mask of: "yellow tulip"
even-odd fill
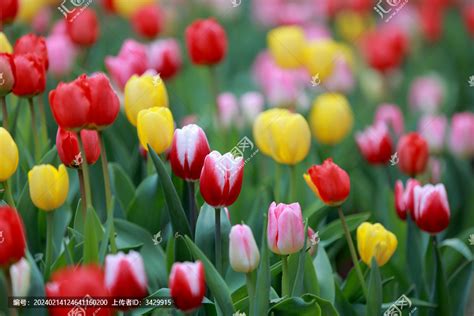
[[[174,133],[174,123],[171,111],[165,107],[153,107],[153,108],[142,110],[138,115],[138,123],[137,125],[138,135],[141,145],[148,151],[148,144],[152,147],[154,151],[160,154],[166,151],[171,145]]]
[[[19,155],[17,146],[10,134],[7,130],[0,126],[0,182],[3,182],[7,180],[14,174],[17,169],[19,161]]]
[[[304,64],[306,68],[312,76],[318,75],[321,81],[323,81],[329,77],[333,72],[336,58],[338,57],[339,49],[340,48],[336,42],[332,40],[328,39],[323,39],[321,40],[313,41],[308,44],[305,48],[303,52],[303,56]]]
[[[279,163],[291,165],[295,165],[304,159],[307,155],[309,151],[311,143],[311,134],[309,126],[304,117],[297,113],[289,113],[289,114],[276,117],[274,123],[270,125],[272,141],[272,158]]]
[[[387,263],[395,251],[398,243],[396,236],[392,233],[384,228],[384,226],[378,223],[373,224],[364,221],[357,229],[357,243],[360,256],[363,262],[370,266],[372,258],[375,258],[378,266],[382,266]]]
[[[19,3],[19,8],[18,13],[16,19],[19,21],[26,23],[30,23],[33,19],[39,12],[47,3],[43,0],[20,0]]]
[[[61,164],[58,169],[51,165],[41,165],[33,167],[33,169],[29,171],[28,176],[30,195],[34,205],[38,208],[45,211],[50,211],[58,208],[63,205],[67,197],[69,189],[69,180],[67,171],[64,165]]]
[[[303,61],[302,53],[306,43],[303,28],[296,26],[281,26],[270,31],[267,36],[267,41],[269,50],[277,65],[283,68],[297,68],[301,66]]]
[[[353,124],[353,114],[348,101],[343,95],[334,93],[327,93],[321,95],[315,99],[310,115],[310,123],[313,135],[320,143],[324,144],[333,145],[338,143],[344,139],[351,131]]]
[[[271,127],[275,122],[278,117],[285,115],[289,115],[291,113],[286,109],[274,108],[263,112],[258,115],[254,122],[253,129],[253,135],[257,146],[262,153],[268,156],[272,156],[272,136]]]
[[[131,17],[137,10],[146,5],[152,4],[156,1],[154,0],[132,0],[134,1],[128,0],[113,0],[114,7],[119,14],[125,17]]]
[[[133,75],[127,82],[124,89],[124,96],[125,112],[130,123],[136,126],[138,113],[142,110],[154,107],[168,107],[168,96],[166,88],[163,82],[159,77],[149,74],[145,74],[141,76]]]
[[[6,36],[3,32],[0,32],[0,53],[10,53],[10,55],[13,51],[12,47]]]
[[[353,42],[357,41],[360,37],[372,27],[374,23],[373,18],[371,15],[362,14],[354,11],[344,11],[336,16],[335,22],[336,28],[338,32],[345,40],[349,42]]]

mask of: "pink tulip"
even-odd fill
[[[441,181],[441,177],[443,168],[442,161],[439,159],[432,157],[429,159],[428,166],[428,170],[430,178],[429,177],[429,182],[432,183],[438,183]]]
[[[47,32],[49,23],[51,20],[52,13],[50,7],[45,7],[39,11],[36,15],[32,21],[31,26],[35,34],[43,34]]]
[[[441,115],[439,116],[426,116],[421,119],[419,123],[418,130],[421,136],[425,138],[427,142],[431,152],[438,153],[442,151],[445,143],[445,138],[447,123],[447,118]]]
[[[452,118],[451,125],[451,129],[449,141],[449,146],[452,152],[456,155],[463,157],[474,157],[474,113],[466,112],[455,114]]]
[[[304,227],[301,209],[299,203],[285,204],[281,203],[277,205],[274,201],[269,208],[268,215],[267,238],[269,248],[276,254],[285,255],[291,254],[299,251],[304,246],[305,238]]]
[[[260,259],[259,251],[250,227],[245,224],[232,226],[229,237],[229,260],[233,270],[237,272],[248,273],[256,269]]]
[[[262,94],[258,92],[247,92],[240,97],[240,101],[241,111],[244,117],[247,122],[252,123],[258,115],[258,114],[262,112],[264,105],[264,98]]]
[[[358,146],[361,152],[367,161],[372,164],[383,164],[387,163],[390,159],[392,154],[393,146],[391,138],[387,128],[385,124],[381,123],[369,127],[362,132],[357,132],[355,137]]]
[[[182,61],[181,53],[180,49],[179,44],[176,39],[162,39],[154,42],[149,46],[148,55],[148,67],[157,71],[163,79],[169,79],[178,73],[181,67]]]
[[[238,101],[234,94],[226,92],[219,95],[217,101],[218,108],[219,114],[219,121],[223,127],[229,128],[232,125],[238,125],[239,115],[239,108]]]
[[[54,76],[58,77],[62,77],[68,75],[72,70],[74,66],[75,59],[77,55],[77,49],[71,41],[68,36],[64,35],[50,35],[46,40],[46,44],[48,52],[49,66],[49,70]]]
[[[339,58],[334,61],[335,66],[333,71],[330,77],[326,80],[325,84],[325,88],[332,92],[340,92],[345,93],[349,92],[354,88],[355,82],[353,72],[350,66],[347,61],[341,58]]]
[[[322,24],[317,24],[305,25],[304,28],[305,36],[307,41],[314,41],[322,39],[331,39],[331,32],[328,28],[328,27],[321,23]]]
[[[397,105],[391,104],[382,104],[378,106],[375,116],[374,123],[378,123],[380,122],[384,123],[393,130],[396,136],[400,136],[404,131],[404,122],[403,115],[400,109]]]
[[[252,11],[257,22],[264,26],[276,26],[282,24],[304,24],[314,19],[317,14],[317,7],[314,0],[301,0],[297,1],[275,0],[256,0],[252,2]]]
[[[441,78],[436,75],[429,75],[427,76],[419,77],[412,83],[409,94],[409,102],[413,109],[428,114],[432,114],[437,112],[444,101],[445,95],[445,90],[444,85]]]
[[[415,187],[414,192],[414,210],[413,214],[416,223],[419,228],[431,234],[435,234],[441,232],[448,227],[450,219],[450,210],[446,190],[443,184],[439,184],[435,185],[427,184],[428,185]]]
[[[414,207],[414,188],[420,185],[419,181],[415,179],[409,178],[406,184],[406,188],[404,190],[403,184],[401,180],[397,180],[395,187],[395,193],[394,191],[395,199],[395,208],[398,215],[401,220],[406,220],[407,214],[413,211]]]

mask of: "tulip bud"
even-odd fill
[[[113,6],[118,13],[124,17],[128,18],[133,16],[134,13],[144,6],[153,4],[156,1],[152,0],[136,0],[132,1],[126,0],[113,0]]]
[[[375,116],[374,120],[374,124],[383,123],[387,126],[391,128],[395,135],[399,136],[403,133],[404,129],[404,121],[403,114],[400,109],[397,105],[389,104],[383,104],[378,107]]]
[[[13,53],[13,49],[5,34],[2,32],[0,32],[0,53],[6,53],[11,54]]]
[[[19,155],[17,146],[10,134],[7,130],[0,126],[0,182],[3,182],[9,179],[16,171],[18,166],[19,160]]]
[[[392,141],[389,133],[387,128],[384,124],[380,123],[373,126],[369,126],[365,131],[356,133],[356,141],[360,151],[367,161],[372,164],[383,164],[387,163],[390,159],[392,154]]]
[[[69,190],[69,180],[67,171],[64,165],[60,165],[58,169],[57,169],[51,165],[41,165],[33,167],[29,172],[28,176],[30,196],[33,203],[39,209],[46,211],[50,211],[58,208],[64,204]]]
[[[73,11],[74,18],[68,19],[66,23],[67,34],[68,34],[72,42],[80,46],[88,47],[94,45],[99,35],[100,31],[100,27],[95,11],[91,9],[87,8],[86,9],[82,9],[82,13],[78,14]]]
[[[117,95],[113,89],[107,76],[103,73],[95,73],[87,78],[88,84],[90,88],[90,94],[91,106],[89,110],[86,129],[91,129],[100,130],[107,127],[113,123],[117,117],[120,110],[120,102]]]
[[[240,98],[241,109],[244,117],[248,123],[253,123],[258,115],[262,112],[265,103],[263,95],[261,93],[252,91],[253,92],[248,92],[242,95]]]
[[[281,26],[271,30],[267,36],[267,42],[269,50],[277,65],[282,68],[297,68],[301,67],[303,50],[306,44],[305,36],[302,28],[298,26]]]
[[[394,193],[395,197],[395,208],[398,215],[400,219],[405,220],[407,216],[407,213],[413,212],[414,208],[414,188],[420,185],[419,181],[411,178],[407,181],[405,190],[404,190],[402,181],[398,180],[395,185],[395,189]]]
[[[238,101],[236,97],[233,93],[229,92],[225,92],[220,94],[217,98],[217,102],[219,122],[223,127],[227,128],[233,125],[237,125],[239,118],[239,108]]]
[[[160,154],[168,150],[172,143],[173,138],[174,124],[172,113],[167,107],[154,107],[142,110],[138,115],[138,122],[137,126],[138,136],[141,144],[148,152],[148,145],[150,145],[156,153]]]
[[[291,113],[286,109],[274,108],[263,112],[258,115],[254,123],[253,128],[253,135],[257,146],[262,153],[268,156],[272,155],[273,142],[272,131],[271,127],[278,117],[289,115]]]
[[[303,222],[301,208],[299,203],[285,204],[283,203],[277,204],[273,201],[269,208],[268,213],[267,240],[269,248],[275,253],[281,255],[286,255],[295,253],[302,249],[304,245],[305,239],[304,223]]]
[[[174,39],[162,39],[152,43],[149,47],[148,58],[149,67],[153,69],[158,73],[159,73],[161,78],[165,79],[170,79],[176,75],[179,71],[181,67],[182,63],[181,53],[179,43]]]
[[[175,175],[188,181],[198,181],[204,164],[205,157],[210,153],[210,149],[206,135],[200,127],[194,124],[184,126],[182,129],[176,129],[174,133],[173,140],[170,152],[169,158],[172,170]]]
[[[158,75],[154,76],[150,74],[145,74],[139,77],[134,74],[127,82],[125,86],[124,96],[125,112],[130,123],[135,126],[137,125],[137,119],[138,113],[142,110],[157,107],[168,107],[168,96],[164,82]]]
[[[22,54],[31,53],[36,54],[41,61],[44,65],[45,69],[47,70],[49,66],[48,53],[46,43],[44,37],[38,36],[34,34],[30,33],[19,38],[16,42],[14,48],[14,54]]]
[[[425,139],[415,132],[411,132],[401,137],[398,143],[397,147],[397,151],[399,158],[399,163],[398,165],[401,171],[406,174],[413,177],[417,174],[424,172],[429,158],[428,145]]]
[[[320,200],[326,204],[332,206],[340,205],[348,198],[350,191],[350,178],[346,171],[342,169],[332,161],[332,158],[329,158],[324,161],[322,165],[314,165],[309,169],[307,174],[304,174],[304,178],[306,182]]]
[[[329,39],[321,39],[309,43],[304,50],[303,58],[305,67],[312,76],[318,76],[321,81],[324,81],[332,75],[334,67],[334,62],[337,57],[339,52],[337,43]]]
[[[451,152],[458,156],[463,157],[474,157],[474,114],[469,112],[464,112],[453,115],[451,123],[451,128],[449,140],[449,145]]]
[[[313,135],[321,144],[335,145],[342,141],[351,131],[353,124],[353,114],[347,99],[342,94],[327,93],[321,95],[315,99],[310,115],[310,124]]]
[[[378,266],[383,266],[391,258],[397,247],[398,242],[396,236],[392,233],[384,228],[384,226],[379,223],[373,224],[364,221],[357,229],[357,245],[360,256],[363,262],[370,266],[372,258],[375,258]]]
[[[229,236],[229,261],[234,271],[238,272],[247,273],[251,272],[256,269],[259,263],[260,257],[259,251],[253,235],[249,226],[243,224],[241,225],[236,225],[232,227]]]
[[[62,77],[68,75],[72,71],[75,61],[77,54],[77,49],[67,35],[51,35],[46,39],[46,43],[48,51],[49,66],[49,72],[58,77]]]
[[[442,79],[437,75],[428,75],[421,77],[417,78],[411,85],[409,93],[409,102],[412,109],[422,112],[426,114],[432,114],[437,112],[441,106],[444,101],[446,92]]]
[[[10,277],[12,281],[12,296],[20,297],[24,297],[28,295],[28,293],[30,286],[31,269],[28,262],[24,257],[16,263],[10,266]]]
[[[46,84],[46,71],[44,62],[41,56],[33,53],[28,53],[24,54],[17,54],[13,55],[13,59],[15,72],[15,84],[13,88],[13,93],[18,96],[25,97],[31,97],[41,93],[45,90]]]
[[[2,0],[1,4],[0,5],[0,26],[12,22],[15,18],[18,12],[19,4],[19,0]]]
[[[59,127],[58,130],[56,140],[56,146],[59,157],[64,165],[71,168],[77,168],[81,167],[83,160],[79,147],[78,139],[76,133],[70,132]],[[88,165],[89,164],[94,164],[98,159],[100,155],[100,151],[99,136],[96,130],[81,130],[80,133]]]
[[[25,256],[26,248],[26,242],[24,225],[19,213],[14,209],[8,206],[0,206],[0,268],[6,268],[15,263]]]
[[[474,4],[469,4],[471,5],[468,5],[461,11],[465,14],[463,14],[465,26],[471,37],[472,38],[474,38]]]
[[[448,200],[446,190],[443,184],[438,184],[434,186],[430,184],[423,186],[418,186],[414,188],[414,204],[413,217],[418,227],[422,230],[431,234],[436,234],[446,229],[449,224],[450,218],[450,209]]]
[[[240,193],[242,185],[244,163],[242,157],[233,157],[231,153],[227,153],[223,155],[216,151],[213,151],[206,156],[200,178],[200,191],[202,196],[206,203],[215,208],[220,208],[232,205],[236,200]]]
[[[169,284],[170,292],[176,307],[184,312],[188,313],[201,306],[206,290],[204,267],[200,261],[196,261],[195,263],[190,262],[174,263],[172,267],[169,279]]]
[[[105,261],[105,285],[111,296],[117,297],[136,298],[141,299],[147,295],[147,279],[143,260],[140,254],[134,251],[130,251],[127,255],[122,252],[107,255]]]
[[[19,8],[17,16],[15,20],[15,22],[21,22],[25,24],[31,24],[32,20],[36,17],[39,12],[44,6],[44,1],[32,0],[18,0],[19,2]]]
[[[430,151],[434,153],[440,153],[443,149],[445,142],[445,138],[447,123],[447,118],[441,115],[439,116],[425,116],[419,121],[419,125],[418,130],[421,136],[427,141]]]
[[[134,29],[136,33],[144,37],[149,38],[155,38],[160,32],[162,28],[163,24],[163,14],[160,9],[158,5],[149,5],[139,8],[133,15],[131,21]]]
[[[186,39],[186,44],[191,61],[195,64],[200,65],[211,65],[216,64],[223,60],[227,52],[227,36],[225,31],[221,25],[214,19],[208,19],[202,20],[200,19],[195,21],[190,25],[186,29],[185,35]]]

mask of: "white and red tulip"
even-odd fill
[[[205,282],[205,273],[203,264],[199,261],[194,263],[190,262],[174,263],[172,267],[169,279],[169,285],[171,296],[177,308],[185,312],[191,312],[200,306],[204,297],[206,289]]]
[[[405,190],[401,180],[397,180],[395,187],[395,208],[398,215],[400,219],[405,220],[408,214],[414,210],[414,188],[420,185],[419,181],[411,178],[407,180]]]
[[[259,263],[260,257],[259,251],[250,227],[245,224],[232,226],[229,236],[229,260],[233,270],[237,272],[248,273],[256,269]]]
[[[373,126],[370,126],[363,131],[356,134],[356,141],[359,148],[362,154],[369,163],[374,164],[384,164],[388,162],[391,158],[392,152],[393,147],[391,138],[388,129],[385,124],[380,123]]]
[[[416,224],[422,230],[432,234],[438,233],[446,229],[449,224],[450,218],[450,209],[448,200],[446,190],[443,184],[434,185],[428,184],[424,186],[418,186],[414,188],[414,209],[413,213]]]

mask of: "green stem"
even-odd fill
[[[277,162],[275,165],[275,172],[274,191],[274,195],[275,201],[280,202],[280,189],[281,167]]]
[[[43,143],[44,145],[47,141],[48,136],[47,133],[47,124],[46,115],[43,102],[42,100],[42,96],[40,94],[37,99],[38,99],[39,110],[40,114],[41,128],[41,138],[44,143]]]
[[[359,263],[355,249],[350,232],[348,227],[341,207],[339,207],[338,210],[339,215],[344,231],[345,235],[349,248],[351,256],[357,276],[358,276],[360,285],[363,291],[364,296],[367,302],[368,296],[368,292],[364,277],[360,268]]]
[[[216,268],[220,275],[222,275],[222,266],[221,241],[221,231],[220,218],[221,212],[220,208],[216,208],[215,211],[215,254]]]
[[[101,160],[104,182],[104,186],[106,198],[107,218],[111,220],[111,228],[109,237],[112,254],[117,252],[117,248],[115,240],[115,232],[113,220],[113,215],[114,217],[113,211],[112,198],[110,180],[107,157],[103,133],[100,130],[99,134],[100,140]]]
[[[191,229],[191,234],[193,234],[193,236],[195,232],[196,218],[196,211],[195,190],[195,183],[191,181],[187,181],[186,183],[188,187],[188,193],[189,213],[189,218]]]
[[[33,98],[28,98],[29,105],[31,114],[31,125],[33,137],[34,147],[34,153],[35,161],[39,163],[41,153],[40,152],[40,147],[36,124],[36,115],[33,100]]]
[[[46,213],[47,219],[47,236],[45,266],[44,274],[45,276],[45,280],[49,279],[49,274],[51,270],[51,268],[53,257],[53,237],[54,229],[53,231],[54,219],[54,211],[49,211]]]
[[[6,100],[5,96],[1,96],[3,97],[0,97],[0,101],[2,110],[3,120],[3,126],[7,131],[8,129],[8,114]]]
[[[3,182],[3,186],[5,191],[4,197],[5,196],[6,201],[11,207],[16,208],[16,207],[12,194],[11,189],[9,185],[8,180],[7,180]]]
[[[282,297],[289,296],[290,292],[290,286],[288,276],[288,255],[283,255],[282,257],[281,255],[282,265]]]
[[[213,107],[211,107],[211,111],[213,119],[215,125],[218,119],[218,104],[217,102],[219,94],[218,82],[217,78],[216,67],[214,66],[209,66],[210,84]]]
[[[246,282],[249,300],[249,304],[250,308],[249,310],[253,310],[254,299],[255,293],[255,284],[254,280],[252,276],[252,272],[248,272],[250,273],[246,273]]]
[[[296,169],[295,165],[290,165],[290,194],[289,203],[293,203],[297,201],[296,192],[297,192],[296,188],[297,178]]]
[[[78,142],[82,160],[82,164],[81,165],[83,177],[84,188],[85,194],[84,192],[86,208],[92,207],[92,199],[90,183],[89,172],[89,167],[87,161],[85,152],[81,137],[80,138],[80,133],[77,133]]]
[[[81,204],[83,215],[85,221],[86,216],[87,206],[87,200],[85,186],[84,180],[84,176],[83,172],[81,168],[79,168],[77,169],[79,182],[80,186]]]

